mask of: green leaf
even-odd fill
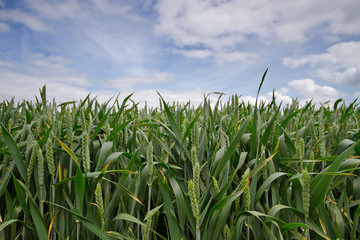
[[[174,117],[165,101],[158,91],[158,94],[160,97],[162,101],[166,115],[167,115],[171,128],[171,129],[176,140],[183,150],[188,158],[191,158],[190,153],[188,149],[183,142],[183,138],[181,134],[181,132],[175,121]]]
[[[247,129],[250,119],[250,117],[248,117],[242,125],[238,131],[235,137],[231,143],[225,154],[223,158],[218,161],[214,168],[215,170],[213,175],[216,179],[217,178],[223,169],[227,162],[230,158],[237,148],[239,141],[240,143],[241,138]]]
[[[0,189],[0,196],[1,198],[11,178],[10,174],[13,170],[15,166],[15,162],[13,160],[8,166],[8,171],[6,171],[3,173],[2,173],[0,181],[1,182]]]
[[[307,225],[302,223],[288,223],[281,227],[281,232],[284,233],[287,231],[289,231],[291,229],[300,227],[306,229],[311,228]]]
[[[90,231],[100,238],[100,239],[107,240],[113,240],[114,238],[108,235],[107,232],[104,232],[101,226],[98,225],[93,222],[89,219],[69,209],[65,208],[65,207],[55,203],[50,203],[60,208],[65,210],[73,215],[77,218],[78,218],[81,223]],[[39,238],[42,239],[44,238]]]
[[[220,210],[229,204],[230,204],[236,199],[243,193],[244,189],[241,189],[241,190],[230,195],[222,199],[213,206],[210,211],[210,215],[212,215],[215,211]]]
[[[269,176],[258,189],[256,193],[255,202],[255,203],[259,201],[260,198],[265,191],[270,185],[270,184],[278,178],[287,174],[283,172],[276,172]]]
[[[121,213],[117,215],[113,220],[113,221],[116,220],[123,220],[133,222],[140,225],[145,227],[147,225],[145,224],[141,221],[133,216],[126,213]]]
[[[268,141],[272,130],[273,130],[275,123],[275,121],[278,115],[279,111],[281,108],[281,103],[279,107],[278,107],[276,112],[274,113],[267,126],[264,133],[261,138],[261,143],[262,145],[266,145],[267,141]]]
[[[272,218],[269,216],[265,214],[255,211],[243,211],[239,213],[236,218],[236,221],[239,221],[241,216],[250,217],[252,216],[259,220],[260,222],[263,226],[269,237],[274,240],[278,240],[276,237],[266,224],[261,218],[262,217],[270,217],[270,219],[275,219],[277,218]],[[276,226],[278,227],[279,226],[275,225]],[[282,235],[279,236],[282,237]]]
[[[257,92],[257,99],[258,97],[258,96],[260,92],[261,88],[263,84],[267,73],[269,68],[267,68],[262,77],[262,79]]]
[[[0,223],[0,232],[8,226],[15,222],[16,222],[20,221],[16,219],[13,219],[9,220],[5,222],[4,221],[1,225]]]
[[[30,212],[33,220],[38,237],[38,239],[48,239],[48,235],[45,224],[43,220],[39,209],[34,199],[31,194],[30,190],[20,181],[16,179],[14,179],[14,181],[18,181],[27,194],[28,198]]]
[[[322,225],[322,227],[326,229],[324,230],[330,238],[331,239],[336,239],[337,237],[333,227],[332,221],[328,212],[324,204],[319,204],[317,208],[318,217],[321,221]]]
[[[334,104],[334,109],[336,112],[338,104],[344,99],[339,98],[341,99],[336,100]]]
[[[268,71],[268,68],[267,68],[263,75],[262,79],[257,92],[257,98],[256,96],[255,106],[253,114],[253,118],[251,135],[250,144],[250,154],[251,158],[255,158],[257,155],[259,150],[260,134],[260,121],[258,103],[258,99],[260,91],[265,79],[266,75]]]
[[[71,157],[75,162],[77,165],[78,163],[78,161],[74,152],[64,143],[59,139],[57,137],[57,140],[61,146]]]
[[[0,123],[3,137],[5,142],[8,147],[12,157],[21,176],[23,181],[26,183],[27,183],[27,171],[25,166],[24,161],[21,156],[20,152],[13,138],[7,130],[2,123]]]
[[[184,229],[185,227],[185,218],[187,218],[191,227],[195,229],[195,221],[193,217],[192,218],[192,213],[191,206],[180,186],[175,177],[169,176],[169,182],[171,186],[175,196],[175,200],[177,205],[177,209],[181,209],[181,211],[178,211],[179,220],[181,228]]]
[[[175,215],[177,213],[176,212],[172,204],[172,201],[168,191],[167,190],[168,185],[165,176],[163,179],[163,176],[158,172],[160,171],[155,171],[153,172],[157,174],[158,180],[157,180],[159,184],[160,190],[164,204],[164,212],[168,222],[168,226],[171,240],[172,239],[182,239],[180,238],[186,239],[184,233],[180,228]]]
[[[85,186],[85,177],[84,179],[83,174],[81,171],[80,166],[78,166],[77,169],[75,180],[75,191],[76,207],[78,212],[82,215],[83,213],[84,198]]]
[[[97,160],[97,164],[95,170],[95,171],[99,171],[105,166],[103,166],[108,156],[109,157],[111,155],[113,147],[113,142],[106,142],[101,146],[99,156]]]
[[[15,188],[16,194],[17,194],[17,198],[19,201],[21,207],[25,214],[30,215],[30,213],[29,209],[27,205],[26,198],[24,191],[21,186],[20,181],[16,178],[14,174],[13,175],[13,180]]]
[[[310,204],[310,212],[314,209],[323,201],[325,196],[328,191],[330,184],[334,177],[334,175],[328,175],[320,174],[318,175],[312,179],[311,184],[310,197],[311,195]],[[326,172],[335,172],[339,169],[340,165],[348,155],[353,149],[355,145],[354,143],[352,146],[351,146],[335,159],[335,161],[331,164],[329,168],[324,169],[321,173]]]
[[[108,205],[105,209],[104,216],[105,219],[109,218],[110,215],[114,210],[119,203],[119,193],[123,190],[122,188],[128,176],[128,173],[125,173],[121,175],[120,179],[117,184],[116,187],[115,191],[114,191],[111,199],[109,204]],[[128,171],[134,170],[133,169],[139,153],[140,149],[142,149],[142,145],[140,145],[137,151],[132,155],[131,154],[130,161],[129,159],[126,169]]]
[[[360,204],[359,204],[355,213],[354,220],[353,228],[351,230],[351,239],[355,239],[357,237],[355,237],[357,232],[359,232],[358,226],[359,226],[360,210]]]
[[[276,154],[276,152],[274,153],[270,156],[259,163],[250,173],[250,178],[251,178],[257,174],[265,165],[266,167],[266,165]]]
[[[294,213],[295,214],[301,219],[304,221],[305,219],[305,217],[303,213],[297,209],[292,207],[279,204],[274,206],[269,210],[268,215],[269,216],[275,216],[279,211],[287,209]],[[318,234],[320,236],[325,239],[330,240],[330,239],[322,230],[319,226],[309,219],[307,219],[308,223],[307,224],[310,228],[312,230]]]

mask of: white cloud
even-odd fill
[[[24,0],[23,10],[21,8],[0,10],[0,20],[14,22],[23,24],[32,30],[38,32],[44,31],[57,32],[59,24],[62,20],[65,25],[70,24],[74,26],[81,26],[81,28],[85,28],[86,26],[96,24],[96,20],[103,19],[107,17],[115,17],[117,21],[106,19],[106,28],[109,28],[109,24],[111,21],[111,25],[119,25],[119,19],[126,18],[138,22],[144,20],[132,12],[132,6],[123,2],[121,3],[109,0],[94,0],[88,1],[70,0],[58,1],[36,0]],[[97,25],[96,28],[104,28],[105,24],[99,24],[102,26]],[[64,22],[69,19],[71,21]]]
[[[51,56],[53,55],[46,56],[43,54],[34,54],[29,56],[27,60],[27,65],[21,65],[19,70],[29,74],[31,76],[38,77],[42,79],[46,79],[50,82],[57,82],[67,83],[72,85],[76,85],[84,87],[89,87],[89,82],[86,77],[79,73],[75,70],[68,67],[69,63],[65,58],[58,56]]]
[[[151,9],[153,6],[153,0],[144,0],[143,9],[143,10],[147,11],[151,10]]]
[[[120,94],[118,100],[121,102],[126,97],[131,94],[133,94],[130,99],[135,102],[139,104],[138,106],[142,107],[146,104],[151,107],[159,107],[160,95],[159,97],[158,93],[162,96],[166,103],[172,104],[173,102],[177,103],[186,104],[190,102],[190,104],[196,107],[203,103],[204,96],[207,96],[207,99],[210,100],[210,104],[214,105],[218,99],[218,95],[214,94],[207,95],[210,91],[206,89],[200,88],[191,88],[193,89],[184,88],[176,90],[171,90],[162,88],[157,90],[151,89],[138,90],[134,91],[130,90],[123,90],[119,91]],[[118,94],[118,92],[112,91],[94,91],[90,96],[97,96],[98,102],[105,102],[111,99],[114,100]]]
[[[130,29],[131,24],[128,26],[120,27],[126,29],[125,31],[122,29],[118,31],[114,31],[113,29],[104,29],[97,26],[85,26],[85,33],[88,38],[96,43],[99,50],[104,52],[119,64],[132,63],[140,64],[144,62],[144,61],[148,55],[154,53],[154,45],[152,49],[149,45],[150,39],[148,39],[149,42],[146,41],[146,36],[142,34],[133,34]],[[113,26],[115,29],[121,26]]]
[[[324,102],[330,100],[335,100],[339,98],[341,94],[339,91],[332,87],[328,86],[323,86],[316,84],[314,80],[310,79],[302,79],[298,80],[294,80],[288,83],[288,86],[292,88],[299,94],[309,99],[314,99],[315,101],[319,101]]]
[[[0,77],[1,81],[0,96],[2,98],[9,99],[15,95],[17,100],[28,99],[34,99],[34,96],[38,94],[38,88],[46,84],[48,97],[50,99],[55,97],[57,101],[79,100],[85,98],[90,91],[94,97],[98,95],[98,99],[104,102],[120,93],[124,97],[137,89],[134,100],[144,102],[148,100],[158,104],[158,97],[155,98],[156,92],[154,88],[163,84],[166,84],[174,80],[174,75],[170,73],[143,69],[133,69],[133,75],[118,78],[108,79],[104,79],[101,81],[96,81],[83,74],[78,73],[78,71],[67,66],[72,62],[64,58],[59,56],[39,54],[32,54],[24,64],[0,60]],[[186,95],[186,91],[179,91],[163,90],[165,96],[171,99],[191,99],[196,96],[195,91],[190,92]],[[97,90],[91,91],[92,87]]]
[[[215,54],[211,51],[207,49],[203,50],[188,50],[174,49],[173,53],[181,54],[189,58],[204,59],[205,59],[214,55]]]
[[[283,58],[283,63],[287,66],[293,68],[297,68],[305,64],[309,64],[314,67],[315,66],[323,64],[336,64],[340,67],[346,67],[358,64],[360,57],[360,42],[356,42],[352,41],[353,42],[343,42],[333,45],[326,50],[326,53],[318,54],[312,54],[304,56],[298,58],[294,57],[289,57]]]
[[[257,62],[260,58],[254,53],[242,52],[238,51],[235,51],[231,52],[220,52],[215,54],[215,60],[218,64],[222,65],[229,62],[234,62],[241,61],[247,63],[253,63]]]
[[[0,20],[4,21],[8,21],[16,23],[20,23],[23,24],[32,30],[36,32],[52,31],[52,29],[44,23],[34,16],[28,13],[21,11],[18,9],[5,9],[7,10],[0,9]]]
[[[344,42],[333,45],[326,50],[326,53],[318,54],[312,54],[300,57],[291,57],[283,58],[283,64],[289,67],[293,68],[297,68],[303,65],[310,64],[311,67],[316,69],[315,71],[316,75],[328,81],[333,83],[340,84],[355,85],[360,86],[360,65],[359,61],[360,57],[360,41],[358,42]]]
[[[360,64],[358,64],[358,65],[350,67],[351,66],[348,67],[343,70],[335,71],[336,69],[330,67],[318,68],[316,72],[318,76],[329,81],[330,82],[337,84],[345,84],[351,86],[360,86]]]
[[[15,64],[8,61],[6,61],[0,60],[0,68],[4,68],[2,67],[9,68],[14,68],[16,65]]]
[[[0,78],[1,80],[0,97],[9,99],[15,95],[17,100],[27,99],[28,100],[34,99],[34,95],[38,95],[38,90],[42,85],[46,84],[47,88],[47,95],[49,99],[55,98],[57,102],[84,99],[91,91],[91,96],[96,97],[101,102],[106,102],[112,98],[113,101],[120,92],[120,101],[133,92],[135,92],[131,98],[135,103],[139,102],[140,106],[144,106],[145,102],[150,106],[156,107],[159,103],[159,97],[156,90],[160,93],[167,102],[179,102],[184,104],[189,102],[195,106],[199,105],[203,100],[206,94],[213,91],[202,87],[192,88],[166,89],[162,86],[174,80],[175,76],[170,73],[153,71],[141,69],[134,70],[134,75],[119,78],[105,79],[96,86],[95,90],[91,90],[95,85],[87,77],[68,67],[69,61],[63,57],[39,54],[34,54],[29,58],[27,63],[23,65],[6,61],[0,61]],[[299,81],[293,81],[289,86],[295,88],[299,88],[303,89],[304,85],[309,86],[313,85],[313,89],[309,89],[310,94],[303,94],[307,97],[312,94],[326,90],[328,94],[323,93],[325,99],[330,95],[335,95],[334,92],[329,92],[329,88],[323,86],[319,86],[312,82],[301,85],[301,80]],[[289,89],[283,88],[275,92],[277,103],[281,101],[285,104],[291,104],[292,100],[287,94]],[[270,102],[272,99],[272,91],[263,95],[259,96],[259,100],[265,102]],[[255,97],[249,96],[245,96],[241,98],[247,103],[255,104]],[[218,95],[212,93],[209,97],[213,105],[217,101]]]
[[[164,99],[165,101],[170,103],[175,102],[179,102],[184,104],[190,101],[191,99],[191,104],[192,104],[196,106],[200,104],[203,100],[204,89],[182,89],[177,91],[165,89],[159,89],[158,91]],[[136,91],[134,94],[134,99],[139,102],[143,103],[148,102],[146,103],[150,106],[159,106],[159,96],[155,90],[139,90],[141,91]]]
[[[42,18],[52,20],[58,20],[69,19],[74,20],[83,19],[87,19],[91,22],[95,18],[102,16],[109,16],[126,17],[136,21],[142,21],[136,14],[131,13],[132,9],[131,5],[127,3],[123,2],[119,3],[118,1],[104,0],[92,0],[88,1],[70,0],[58,1],[36,0],[25,0],[27,4],[28,8],[40,15]]]
[[[152,75],[132,77],[126,77],[115,79],[105,79],[98,85],[94,91],[91,91],[91,87],[95,87],[91,81],[87,77],[68,67],[69,61],[62,57],[50,55],[46,56],[42,54],[34,54],[29,58],[25,64],[14,63],[7,61],[0,60],[0,77],[1,81],[0,96],[2,98],[9,99],[15,96],[17,100],[33,100],[35,95],[39,94],[38,89],[46,83],[47,89],[47,95],[49,99],[55,98],[57,102],[83,99],[91,92],[91,96],[96,97],[99,101],[104,102],[116,97],[119,92],[123,99],[138,87],[149,87],[153,90],[137,90],[134,94],[133,100],[145,103],[145,101],[150,102],[154,105],[158,105],[158,96],[153,87],[156,84],[167,83],[174,80],[174,74],[163,72],[153,72]],[[163,96],[171,100],[177,100],[181,101],[191,99],[197,99],[196,96],[200,94],[195,94],[196,90],[190,91],[181,91],[161,90],[164,94]]]
[[[336,62],[336,58],[330,54],[326,53],[328,54],[312,54],[298,58],[290,57],[286,57],[282,59],[283,64],[293,69],[295,69],[301,66],[306,64],[310,64],[313,68],[314,67],[319,64],[325,63],[326,64],[335,64]]]
[[[25,23],[16,18],[17,15],[30,16],[35,16],[39,26],[31,26],[32,31],[49,30],[54,34],[37,34],[29,33],[26,28],[14,26],[13,31],[17,31],[22,38],[20,52],[22,60],[32,56],[27,56],[35,52],[43,52],[47,54],[60,55],[72,60],[71,64],[87,74],[95,74],[94,78],[111,78],[120,75],[132,75],[127,71],[135,66],[142,68],[156,68],[157,61],[165,52],[159,50],[159,42],[152,34],[152,21],[146,22],[136,15],[137,9],[131,6],[134,2],[106,0],[101,1],[95,0],[84,1],[74,0],[51,1],[43,0],[25,0],[20,9],[0,9],[0,24],[3,17],[13,24],[15,20],[25,26],[31,23]],[[45,69],[49,59],[42,63],[33,58],[34,64],[42,64]],[[13,59],[8,50],[4,55],[6,59]],[[55,69],[56,63],[52,62],[52,70],[61,71],[61,69]]]
[[[226,52],[219,51],[219,52],[207,49],[201,50],[200,49],[190,50],[175,49],[173,52],[176,53],[181,54],[189,58],[202,59],[204,59],[213,58],[215,62],[216,62],[220,65],[227,63],[235,62],[240,61],[250,63],[255,63],[259,58],[256,54],[252,53],[242,52],[238,51]]]
[[[26,0],[26,4],[31,10],[35,12],[43,18],[48,19],[52,19],[52,20],[56,19],[71,18],[77,18],[84,15],[85,11],[84,10],[77,1],[70,0],[60,1],[56,1],[34,0]]]
[[[259,94],[258,100],[259,104],[261,102],[269,103],[272,102],[273,98],[273,94],[275,93],[275,100],[278,105],[282,102],[282,106],[284,106],[293,102],[293,100],[290,96],[286,95],[288,93],[288,89],[286,88],[281,88],[280,90],[273,92],[268,92],[264,94],[260,95]],[[249,103],[253,105],[255,105],[256,99],[256,97],[252,96],[241,96],[241,100],[243,100],[246,104]]]
[[[46,84],[49,98],[57,97],[60,101],[77,99],[81,96],[85,96],[89,91],[90,83],[85,76],[81,75],[71,68],[67,67],[67,62],[64,58],[56,56],[46,56],[42,54],[34,54],[29,57],[26,63],[22,64],[6,61],[0,61],[0,77],[1,81],[0,96],[7,99],[16,96],[18,100],[25,99],[33,99],[34,95],[38,93],[38,88]]]
[[[123,2],[120,4],[116,4],[116,2],[107,0],[91,0],[91,1],[94,5],[96,7],[94,8],[99,10],[105,15],[123,14],[128,12],[131,10],[131,6]]]
[[[5,5],[2,0],[0,0],[0,7],[3,7],[4,9]]]
[[[26,74],[16,72],[12,71],[6,71],[0,68],[0,77],[2,80],[0,92],[0,97],[7,99],[14,97],[18,100],[24,99],[29,100],[34,99],[34,95],[38,95],[38,89],[46,83],[47,89],[47,94],[49,98],[55,98],[59,101],[66,101],[75,99],[84,98],[89,92],[86,87],[82,87],[77,85],[70,84],[66,82],[51,81],[47,78],[43,78]]]
[[[4,23],[5,22],[0,22],[0,33],[3,33],[10,32],[10,28],[9,28],[8,24]]]
[[[275,99],[277,104],[280,104],[281,101],[283,106],[284,106],[292,103],[293,99],[289,96],[287,94],[289,90],[290,89],[284,88],[282,88],[277,91],[273,92],[269,92],[265,94],[266,99],[270,102],[271,100],[272,102],[273,95],[275,92]]]
[[[256,97],[250,96],[241,96],[240,100],[244,102],[246,104],[248,104],[255,105],[256,99]],[[268,103],[269,102],[269,98],[268,100],[265,96],[259,96],[258,99],[258,103],[264,102]]]
[[[148,75],[130,76],[111,79],[105,82],[110,85],[117,90],[124,90],[133,89],[136,87],[153,86],[157,84],[162,84],[170,82],[174,80],[174,75],[170,73],[162,72],[155,72],[151,75]]]
[[[156,32],[171,39],[180,48],[188,46],[208,49],[214,52],[231,53],[240,45],[246,43],[250,37],[267,42],[274,40],[281,42],[305,42],[310,32],[321,26],[322,33],[330,35],[345,34],[360,34],[360,16],[355,9],[360,9],[360,0],[345,0],[340,2],[335,0],[308,0],[282,1],[278,0],[269,2],[264,0],[254,1],[184,0],[169,1],[165,0],[159,0],[155,7],[159,14],[158,21],[155,27]],[[244,61],[244,58],[239,58],[238,61]],[[229,54],[229,59],[233,58]]]

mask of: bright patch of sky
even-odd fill
[[[254,101],[263,72],[269,67],[269,71],[261,92],[261,99],[271,99],[274,88],[278,100],[289,104],[294,97],[304,101],[312,99],[316,102],[333,101],[341,97],[350,102],[359,96],[360,85],[360,0],[292,0],[257,1],[231,0],[144,0],[130,1],[100,0],[0,0],[0,98],[33,99],[42,85],[46,84],[49,98],[55,98],[60,101],[84,99],[90,92],[100,100],[105,101],[120,94],[122,98],[135,91],[132,100],[156,105],[158,101],[157,91],[168,101],[200,103],[205,95],[212,92],[225,92],[225,100],[232,94],[242,95],[246,101]]]

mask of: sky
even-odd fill
[[[121,100],[133,92],[132,99],[136,102],[157,106],[159,99],[158,92],[168,101],[190,102],[195,105],[200,104],[206,94],[215,100],[219,95],[215,92],[221,92],[225,101],[233,94],[241,95],[245,101],[254,102],[260,82],[265,70],[269,69],[259,97],[265,101],[271,99],[274,91],[278,102],[289,103],[296,98],[303,103],[312,99],[316,103],[333,102],[341,97],[349,103],[360,96],[360,0],[354,0],[199,0],[0,0],[0,99],[33,100],[39,95],[39,89],[46,83],[48,99],[54,98],[59,102],[84,99],[88,94],[103,102],[119,95]]]

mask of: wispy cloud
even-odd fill
[[[0,33],[3,32],[1,33],[10,32],[10,28],[9,28],[8,24],[4,23],[5,22],[0,22]]]
[[[86,76],[77,72],[77,71],[68,67],[67,62],[64,58],[57,56],[46,56],[42,54],[34,54],[29,57],[24,64],[16,63],[5,61],[0,61],[0,77],[2,85],[0,92],[0,97],[9,98],[15,96],[18,98],[27,99],[32,99],[38,88],[45,84],[46,84],[50,95],[62,99],[73,99],[86,93],[91,85]]]
[[[8,21],[10,22],[23,24],[32,30],[36,32],[42,32],[47,31],[51,32],[52,31],[50,27],[46,24],[41,21],[36,17],[33,15],[22,11],[18,9],[0,9],[0,20],[4,21]]]
[[[174,49],[173,52],[177,54],[181,54],[189,58],[204,59],[208,58],[212,56],[213,56],[213,52],[208,49],[200,50],[202,49],[188,50],[178,49]]]
[[[136,87],[153,87],[154,85],[168,83],[173,81],[174,79],[174,75],[170,73],[162,72],[155,72],[151,74],[153,75],[148,75],[130,76],[112,79],[106,81],[106,84],[109,84],[113,88],[117,90],[125,90],[123,89],[129,90],[133,89]]]
[[[59,19],[70,18],[78,18],[82,16],[87,12],[85,8],[84,10],[78,1],[65,0],[67,1],[59,1],[51,2],[43,0],[25,0],[27,7],[37,14],[39,16],[44,19],[59,20]]]
[[[237,51],[228,52],[224,52],[222,51],[218,52],[211,50],[207,49],[201,50],[200,49],[190,50],[176,49],[172,52],[183,55],[189,58],[200,59],[212,59],[217,63],[220,65],[223,65],[227,63],[236,62],[241,61],[247,63],[254,63],[258,61],[260,59],[258,55],[254,53]]]
[[[158,104],[158,97],[156,91],[152,88],[157,85],[166,84],[174,81],[174,75],[166,72],[154,72],[138,69],[137,75],[127,76],[109,79],[104,78],[96,81],[92,81],[91,77],[80,73],[69,67],[71,62],[62,57],[50,55],[46,56],[42,54],[35,54],[30,56],[24,64],[16,63],[0,60],[0,77],[2,86],[0,89],[0,97],[8,99],[15,96],[18,100],[25,99],[33,99],[37,93],[39,88],[46,83],[49,99],[54,97],[60,101],[76,100],[87,97],[85,96],[91,92],[93,97],[99,95],[100,100],[105,101],[121,93],[123,98],[138,88],[133,99],[143,103],[146,101]],[[164,96],[169,97],[169,100],[188,100],[198,95],[201,96],[205,89],[200,90],[195,95],[196,90],[174,91],[163,89]]]

